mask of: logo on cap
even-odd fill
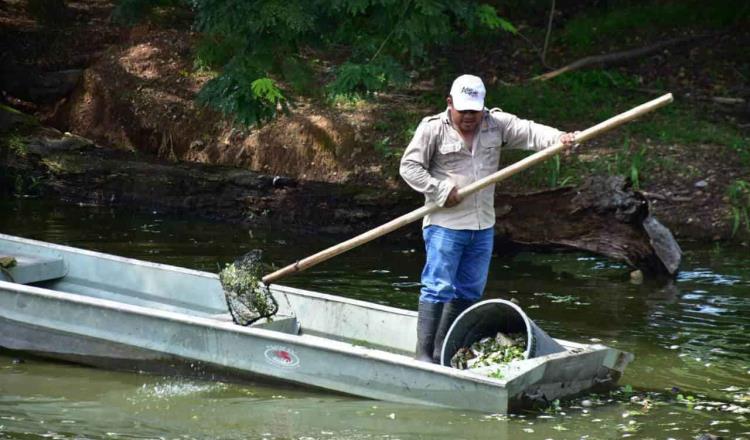
[[[475,98],[479,96],[479,92],[477,90],[467,87],[463,86],[460,92]]]

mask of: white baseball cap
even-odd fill
[[[468,110],[480,111],[484,109],[484,100],[486,93],[485,87],[481,79],[477,76],[464,74],[458,77],[453,82],[450,93],[454,108],[459,111]]]

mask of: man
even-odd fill
[[[488,110],[484,107],[485,87],[479,76],[461,75],[453,83],[447,101],[448,108],[445,112],[423,119],[403,155],[400,166],[400,175],[412,188],[424,194],[427,202],[433,202],[445,208],[425,217],[423,223],[423,235],[427,254],[421,280],[422,284],[418,313],[416,359],[428,362],[439,362],[444,339],[450,326],[458,315],[481,297],[485,286],[492,252],[495,220],[494,205],[494,184],[461,200],[457,190],[498,170],[501,147],[540,150],[551,146],[560,141],[570,145],[575,137],[575,133],[565,133],[553,128],[522,119],[497,109]]]

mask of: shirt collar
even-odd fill
[[[452,126],[452,121],[450,117],[450,111],[449,107],[446,107],[446,110],[441,114],[441,118],[442,122],[448,125]],[[490,115],[489,110],[485,107],[483,110],[482,122],[479,129],[486,128],[488,119]]]
[[[441,115],[441,120],[445,123],[449,125],[452,125],[452,122],[450,118],[450,111],[449,107],[446,107],[446,109]]]

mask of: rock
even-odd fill
[[[652,248],[670,275],[675,275],[681,262],[682,250],[669,229],[665,227],[654,217],[650,215],[642,223],[643,227],[649,238]]]
[[[643,282],[643,275],[642,271],[638,270],[637,270],[630,272],[630,279],[631,283],[636,284],[642,284]]]
[[[296,182],[294,179],[287,177],[277,175],[273,177],[272,182],[272,186],[276,188],[281,188],[289,186],[295,186]]]
[[[703,189],[707,187],[708,186],[708,182],[705,180],[701,180],[697,182],[694,185],[695,188]]]

